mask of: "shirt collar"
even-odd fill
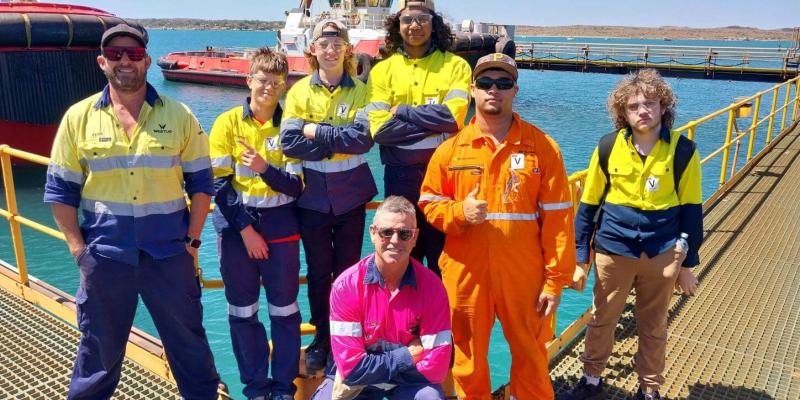
[[[152,107],[154,107],[157,101],[162,101],[157,91],[148,81],[146,84],[146,90],[145,101]],[[99,109],[108,107],[111,103],[110,94],[109,90],[110,86],[109,84],[106,84],[99,99],[97,101],[94,106],[95,109]]]
[[[373,255],[368,262],[367,270],[364,277],[363,284],[378,284],[381,288],[385,287],[385,280],[377,269],[377,265],[375,261],[375,256]],[[410,259],[408,265],[399,285],[400,288],[407,285],[415,289],[417,288],[413,265]]]
[[[529,144],[531,139],[528,135],[522,135],[520,116],[516,113],[513,113],[513,122],[506,137],[505,142],[516,144],[522,143]],[[473,116],[469,123],[470,129],[467,133],[466,139],[471,142],[478,140],[485,140],[489,139],[486,136],[475,123],[477,117]]]
[[[244,120],[248,118],[252,118],[255,119],[252,109],[250,107],[250,103],[251,97],[247,97],[243,102],[243,110],[242,119]],[[279,103],[276,109],[273,114],[272,118],[272,122],[273,126],[279,126],[281,122],[282,114],[282,109]]]
[[[659,135],[659,138],[663,140],[668,144],[671,142],[671,133],[669,129],[667,128],[662,124]],[[626,140],[630,139],[632,135],[632,130],[630,127],[626,127],[624,135]]]
[[[351,76],[345,72],[338,86],[336,87],[354,87],[355,84]],[[319,74],[319,70],[315,70],[311,77],[310,84],[324,87],[328,87],[328,85],[324,83],[321,79]]]
[[[425,52],[420,59],[425,58],[433,53],[433,52],[437,50],[437,49],[433,44],[433,40],[431,40],[429,48]],[[405,50],[403,46],[400,46],[397,50],[397,52],[407,58],[411,58]]]

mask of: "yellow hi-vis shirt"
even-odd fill
[[[73,105],[66,113],[60,125],[53,145],[44,198],[44,202],[59,203],[82,208],[83,214],[82,230],[86,244],[99,254],[136,266],[141,249],[157,259],[173,256],[185,250],[184,240],[188,227],[188,213],[184,194],[206,193],[213,196],[212,180],[207,136],[192,113],[184,104],[158,94],[148,83],[146,98],[131,136],[127,136],[114,112],[107,86],[103,91]]]

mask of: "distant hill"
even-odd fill
[[[516,27],[516,35],[547,36],[572,37],[608,37],[662,39],[695,39],[718,40],[776,40],[791,41],[793,28],[787,28],[768,30],[748,27],[734,26],[715,28],[696,28],[669,26],[653,27],[601,26],[578,25],[566,26],[520,26]]]
[[[284,21],[237,20],[212,20],[179,18],[160,18],[156,19],[130,19],[139,23],[149,29],[177,29],[200,30],[254,30],[267,31],[278,30],[284,26]]]

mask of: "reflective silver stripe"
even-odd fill
[[[294,197],[289,196],[282,193],[270,196],[258,196],[245,193],[242,193],[242,201],[246,206],[258,208],[266,208],[275,207],[290,203],[295,200]]]
[[[429,335],[424,335],[420,336],[420,340],[424,349],[432,349],[439,346],[448,344],[452,344],[452,334],[451,330],[444,330],[435,334]]]
[[[186,201],[183,197],[175,200],[165,202],[138,204],[123,203],[86,199],[82,199],[81,204],[82,208],[86,211],[98,214],[108,214],[118,216],[124,216],[141,217],[160,214],[169,214],[180,211],[186,208]]]
[[[466,91],[459,89],[453,89],[448,92],[444,99],[444,103],[452,99],[459,98],[466,100],[468,100],[468,95]]]
[[[292,315],[299,312],[298,302],[295,302],[289,305],[281,307],[268,303],[269,316],[277,316],[284,317]]]
[[[244,177],[252,178],[260,176],[259,175],[259,174],[251,169],[247,166],[240,164],[237,163],[235,166],[235,173],[237,176]]]
[[[105,171],[120,168],[170,168],[180,165],[180,160],[178,156],[159,156],[137,155],[132,155],[128,156],[118,156],[92,160],[86,159],[83,160],[92,172]]]
[[[324,173],[331,173],[347,171],[366,163],[366,160],[363,154],[358,154],[343,160],[331,161],[303,161],[303,167],[305,168]]]
[[[248,318],[254,315],[258,312],[259,306],[258,300],[256,302],[250,305],[242,307],[235,306],[229,303],[228,306],[228,315],[243,318]]]
[[[284,130],[289,129],[302,130],[303,127],[305,123],[305,121],[301,119],[291,118],[289,119],[284,119],[281,124],[281,132],[286,131]]]
[[[81,185],[84,183],[85,177],[82,172],[76,172],[68,169],[59,165],[53,164],[49,164],[47,174],[58,177],[66,181],[74,183]]]
[[[444,196],[440,196],[431,194],[421,194],[419,198],[419,201],[440,201],[453,200],[452,198]]]
[[[285,166],[285,170],[289,173],[295,175],[300,175],[302,172],[302,163],[291,163],[287,162]]]
[[[568,202],[554,203],[539,203],[539,208],[542,210],[546,211],[557,210],[568,209],[572,207],[572,203],[573,202],[569,201]]]
[[[427,137],[413,144],[409,145],[401,146],[396,146],[399,148],[409,150],[435,149],[449,137],[449,134],[443,133],[439,134],[435,134]]]
[[[231,168],[233,165],[233,160],[231,156],[224,156],[222,157],[215,157],[211,159],[211,164],[213,168],[224,168],[226,167]]]
[[[358,322],[352,322],[338,321],[330,320],[330,330],[331,335],[337,336],[358,337],[362,337],[362,325]]]
[[[365,110],[368,113],[374,111],[382,110],[383,111],[388,111],[392,108],[391,107],[388,103],[382,102],[373,102],[366,105]]]
[[[181,167],[184,173],[192,173],[200,171],[207,169],[211,167],[210,161],[208,157],[203,157],[194,160],[183,162],[181,163]]]
[[[533,214],[525,213],[488,213],[486,217],[487,220],[534,220],[538,219],[538,213],[531,213]]]
[[[381,389],[385,391],[391,390],[397,386],[396,384],[384,383],[380,383],[376,384],[370,384],[369,386],[375,387]]]

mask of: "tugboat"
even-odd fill
[[[310,40],[314,25],[322,19],[337,18],[349,28],[349,36],[354,49],[358,77],[365,81],[373,64],[382,58],[381,50],[385,39],[384,21],[391,13],[392,0],[329,0],[330,10],[311,16],[311,0],[301,0],[298,7],[288,11],[284,28],[278,31],[279,48],[286,53],[289,63],[289,85],[308,74],[309,67],[303,53]],[[245,87],[250,64],[248,49],[219,49],[207,46],[206,50],[173,52],[157,60],[165,79],[173,81]],[[476,60],[487,53],[501,52],[515,57],[514,26],[479,23],[466,19],[458,26],[454,27],[455,39],[451,50],[466,59],[473,67]]]
[[[11,3],[0,3],[0,81],[3,89],[0,93],[0,144],[6,144],[18,149],[48,156],[59,121],[67,108],[75,102],[101,90],[108,81],[96,64],[102,35],[105,30],[118,24],[127,22],[105,11],[84,6],[29,2]],[[138,24],[128,23],[133,26],[141,28]]]

